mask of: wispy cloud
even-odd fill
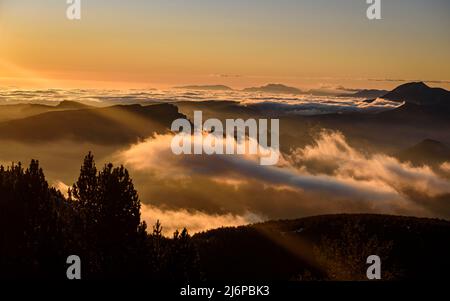
[[[185,210],[199,211],[209,215],[225,215],[229,214],[243,216],[249,213],[269,219],[278,218],[293,218],[310,215],[344,212],[361,212],[450,217],[449,206],[439,199],[450,194],[450,183],[426,166],[418,168],[398,162],[395,158],[380,154],[364,154],[348,144],[344,136],[338,133],[323,133],[314,144],[297,150],[283,159],[277,167],[262,167],[253,158],[234,156],[176,156],[171,153],[170,148],[171,135],[156,136],[119,153],[117,158],[131,169],[136,182],[139,186],[143,202],[156,207],[174,211]]]
[[[141,208],[141,219],[145,221],[150,227],[155,224],[158,219],[163,226],[163,235],[170,236],[177,230],[187,228],[191,234],[201,232],[212,228],[229,227],[234,227],[262,221],[262,218],[254,214],[235,215],[230,213],[226,214],[208,214],[200,211],[183,209],[173,210],[162,209],[154,206],[144,204]]]

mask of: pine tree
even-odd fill
[[[145,240],[144,236],[146,225],[140,222],[140,200],[127,170],[122,166],[114,168],[112,164],[107,164],[98,174],[93,156],[90,152],[85,158],[78,181],[74,184],[71,193],[75,206],[80,214],[81,222],[81,231],[86,239],[86,243],[83,249],[88,257],[92,268],[91,272],[93,277],[108,277],[123,278],[132,273],[132,269],[141,264],[145,265],[145,260],[137,255],[143,253],[138,249],[145,247]]]
[[[166,249],[167,247],[165,243],[165,239],[163,235],[163,227],[158,219],[153,227],[153,231],[150,237],[150,249],[149,249],[151,256],[151,268],[152,270],[151,277],[155,279],[160,278],[165,278],[168,276],[165,273],[167,264],[166,259]]]
[[[170,257],[170,262],[169,269],[171,272],[171,280],[180,281],[199,281],[201,277],[199,263],[199,256],[198,251],[189,234],[186,228],[185,228],[180,232],[177,230],[174,232]]]
[[[64,247],[64,236],[65,222],[60,214],[66,204],[62,195],[54,189],[49,187],[38,161],[32,160],[28,169],[24,170],[21,164],[13,165],[7,169],[0,167],[0,226],[2,230],[0,245],[0,277],[19,278],[37,277],[42,278],[53,278],[58,276],[64,267],[61,263]]]
[[[76,212],[76,217],[74,220],[74,228],[75,242],[73,246],[74,252],[82,258],[85,263],[84,274],[85,278],[95,277],[100,274],[102,257],[99,251],[98,240],[98,228],[100,211],[101,209],[98,200],[98,183],[97,170],[93,155],[90,151],[85,157],[82,165],[80,169],[80,173],[77,181],[69,192],[69,200]]]

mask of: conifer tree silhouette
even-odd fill
[[[142,253],[138,251],[138,245],[142,244],[142,236],[145,231],[146,225],[140,222],[140,200],[127,170],[122,166],[114,168],[112,164],[107,164],[98,174],[93,156],[90,152],[85,158],[78,180],[73,186],[71,193],[76,207],[81,217],[81,230],[87,241],[87,247],[83,248],[93,269],[91,270],[93,277],[103,278],[107,277],[120,278],[127,277],[132,273],[131,268],[137,266],[131,261],[143,259],[135,256]]]
[[[32,160],[29,167],[25,170],[20,163],[7,167],[0,166],[0,278],[25,278],[40,279],[45,278],[66,279],[66,258],[70,255],[78,255],[82,261],[82,279],[134,279],[181,280],[194,279],[196,263],[196,250],[186,229],[171,240],[163,236],[161,222],[157,222],[151,234],[147,234],[147,224],[140,220],[140,199],[127,170],[123,166],[117,167],[107,164],[98,172],[93,154],[89,152],[84,159],[77,181],[68,192],[67,198],[54,188],[50,187],[37,160]]]

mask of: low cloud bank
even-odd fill
[[[167,210],[144,204],[141,209],[141,219],[147,222],[150,228],[159,220],[163,226],[163,234],[170,237],[176,230],[180,230],[186,227],[191,234],[200,232],[214,228],[239,226],[262,221],[263,218],[250,213],[244,215],[222,214],[208,214],[198,211],[189,211],[185,209],[173,210]]]
[[[193,102],[210,101],[232,101],[245,106],[254,106],[258,109],[262,109],[268,114],[279,114],[286,115],[291,114],[310,115],[343,112],[378,112],[398,107],[400,103],[379,99],[369,103],[365,99],[352,97],[338,97],[330,95],[320,96],[307,94],[295,95],[264,93],[257,92],[251,93],[234,90],[230,91],[187,91],[175,89],[163,90],[150,89],[134,90],[109,90],[101,89],[95,90],[91,89],[87,90],[74,89],[70,90],[60,89],[37,90],[33,89],[5,89],[0,87],[0,105],[9,104],[21,104],[28,103],[37,104],[56,105],[62,100],[74,101],[89,105],[102,107],[121,104],[125,105],[138,104],[146,105],[156,103],[173,103],[185,101]]]
[[[335,132],[322,132],[313,144],[296,150],[284,156],[278,165],[273,167],[261,166],[254,157],[233,155],[186,155],[176,156],[171,152],[170,145],[172,135],[159,135],[135,145],[124,151],[117,154],[116,159],[126,165],[131,171],[142,200],[149,210],[145,213],[148,219],[167,221],[169,230],[186,226],[195,232],[223,225],[237,225],[269,219],[292,218],[321,214],[340,213],[377,213],[422,216],[446,218],[450,218],[450,181],[427,166],[415,167],[383,154],[369,154],[353,148],[342,134]],[[448,170],[449,164],[443,164],[441,170]],[[247,216],[258,217],[254,219]]]

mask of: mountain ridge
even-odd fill
[[[365,98],[372,99],[384,96],[385,95],[390,92],[388,90],[368,89],[364,89],[354,93],[346,94],[341,94],[337,96],[340,97],[346,97]]]
[[[156,104],[148,106],[132,105],[119,105],[103,108],[87,108],[76,110],[64,110],[50,111],[24,118],[0,123],[0,139],[34,142],[54,141],[61,139],[72,139],[76,141],[110,144],[133,143],[142,138],[146,138],[156,133],[164,134],[169,131],[173,120],[187,117],[178,111],[177,107],[171,104]]]
[[[441,164],[446,161],[450,161],[450,147],[439,141],[431,139],[425,139],[419,143],[401,151],[394,155],[403,162],[409,162],[415,165],[437,165]]]
[[[450,92],[442,88],[432,88],[428,86],[422,82],[411,82],[399,86],[394,89],[381,97],[381,98],[392,101],[403,102],[410,103],[418,105],[439,105],[450,106]]]
[[[223,228],[206,231],[192,236],[199,246],[202,269],[209,280],[333,280],[366,280],[366,258],[375,253],[383,258],[383,279],[421,279],[446,277],[450,261],[447,256],[450,248],[444,241],[450,233],[450,220],[375,214],[331,214],[308,217],[292,220],[281,220],[231,228]],[[353,257],[352,262],[347,261],[349,256]],[[421,244],[416,243],[420,240]]]
[[[287,86],[282,84],[278,84],[272,83],[264,86],[256,87],[252,87],[243,89],[242,91],[247,92],[260,92],[271,93],[290,94],[300,94],[303,92],[299,89],[294,87]]]

